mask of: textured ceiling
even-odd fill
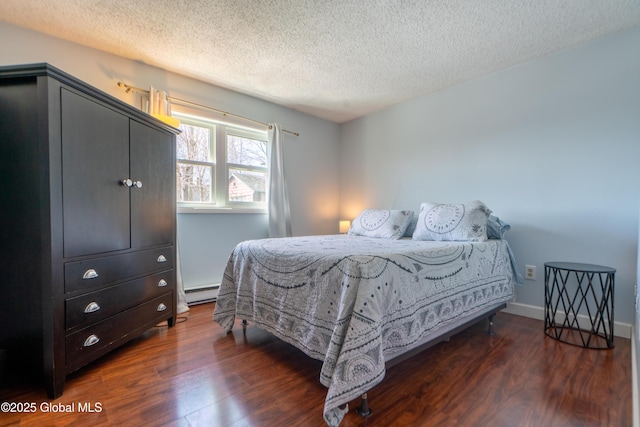
[[[640,0],[138,0],[1,0],[0,20],[142,62],[341,123],[414,97],[442,89],[618,31],[640,25]]]

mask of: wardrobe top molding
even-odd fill
[[[180,134],[180,130],[169,125],[119,99],[112,96],[47,63],[34,63],[27,64],[4,66],[0,66],[0,79],[9,78],[33,78],[46,76],[53,78],[68,86],[97,99],[106,104],[124,111],[132,117],[143,121],[148,124],[152,123],[159,128],[170,131],[175,134]]]

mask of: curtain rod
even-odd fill
[[[262,125],[271,129],[272,125],[224,111],[200,104],[173,97],[167,95],[168,99],[179,103],[186,104],[194,106],[215,112],[221,114],[225,116],[229,116],[261,125]],[[126,93],[133,91],[138,92],[149,93],[149,90],[144,89],[129,85],[122,82],[118,82],[117,85],[124,88]],[[300,134],[296,132],[290,131],[286,129],[282,129],[282,131],[291,134],[295,136],[299,136]]]

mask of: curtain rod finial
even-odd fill
[[[120,81],[116,84],[120,87],[125,88],[125,93],[129,93],[132,90],[131,87],[123,83],[123,82]]]

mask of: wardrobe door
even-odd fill
[[[174,242],[176,210],[175,197],[175,176],[176,172],[175,153],[175,139],[173,135],[156,130],[148,126],[132,120],[130,126],[130,160],[131,176],[134,182],[131,192],[131,243],[133,248],[170,244]]]
[[[63,178],[64,256],[69,257],[126,249],[130,248],[130,188],[122,182],[129,178],[129,119],[124,115],[73,92],[62,88],[61,93]]]

